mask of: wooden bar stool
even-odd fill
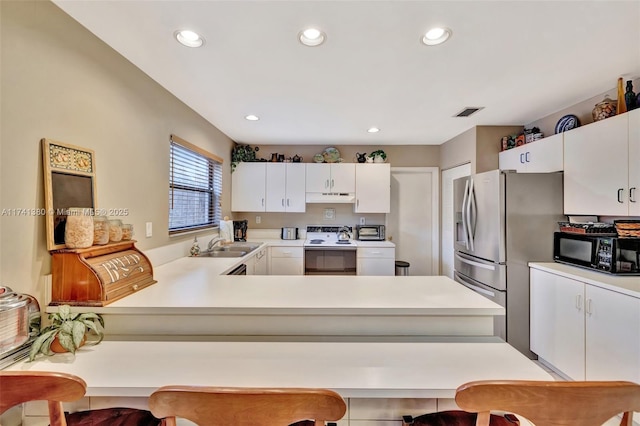
[[[150,396],[149,403],[150,410],[156,417],[165,418],[166,426],[176,426],[176,417],[184,418],[202,426],[284,426],[304,420],[313,420],[316,426],[324,425],[324,421],[333,421],[341,419],[346,411],[346,404],[342,397],[335,392],[323,389],[289,388],[232,388],[181,386],[166,386],[157,390]]]

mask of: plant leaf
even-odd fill
[[[55,330],[49,330],[44,332],[35,339],[31,347],[29,355],[29,361],[33,361],[38,353],[40,353],[41,349],[45,349],[43,347],[45,342],[50,336],[55,334]]]
[[[88,320],[82,320],[82,321],[87,328],[91,330],[97,335],[103,335],[104,333],[104,328],[98,324]]]
[[[59,334],[59,330],[52,330],[54,331],[46,340],[43,344],[41,351],[44,355],[50,356],[54,354],[51,350],[50,348],[52,343],[55,339],[58,334]]]
[[[60,326],[60,330],[65,333],[71,335],[73,332],[73,328],[74,322],[69,320],[65,320]]]
[[[103,328],[104,326],[104,321],[101,315],[94,313],[83,313],[76,319],[85,322],[86,325],[88,322],[84,320],[92,321],[96,321],[96,319]]]
[[[66,320],[69,319],[70,315],[70,306],[68,305],[61,305],[58,312],[60,317],[62,320]]]
[[[76,348],[74,344],[72,336],[70,334],[60,333],[58,335],[59,342],[63,348],[67,349],[70,353],[75,353]]]
[[[75,349],[76,348],[80,347],[81,344],[86,332],[86,327],[84,323],[80,321],[73,321],[72,326],[73,327],[72,332],[72,338]]]

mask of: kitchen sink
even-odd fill
[[[222,246],[218,246],[214,247],[211,251],[206,251],[200,252],[199,257],[217,257],[222,258],[237,257],[241,257],[251,252],[259,247],[263,243],[255,243],[237,242],[236,242]]]

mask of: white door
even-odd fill
[[[628,113],[629,125],[629,155],[628,159],[629,163],[629,216],[640,216],[640,109],[636,109]]]
[[[306,208],[305,193],[305,163],[288,163],[286,166],[286,197],[285,206],[287,212],[305,212]]]
[[[232,198],[231,203],[232,211],[249,212],[264,212],[265,208],[266,188],[265,184],[266,178],[266,163],[250,162],[240,162],[232,174]]]
[[[380,164],[368,164],[356,164],[356,198],[355,213],[388,213],[390,210],[390,164],[386,163]]]
[[[285,173],[286,163],[266,163],[266,212],[285,212],[285,188],[286,184]]]
[[[439,275],[439,222],[438,218],[439,204],[439,169],[435,167],[391,167],[391,209],[386,218],[387,236],[396,246],[396,259],[410,262],[409,275]]]
[[[454,229],[455,223],[454,219],[453,192],[453,181],[458,178],[471,175],[471,165],[468,163],[449,169],[442,171],[442,190],[441,213],[442,232],[441,255],[441,274],[449,277],[453,279],[454,265]]]
[[[355,163],[335,163],[330,165],[331,171],[330,192],[349,193],[355,192]]]

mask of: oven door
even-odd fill
[[[313,248],[305,247],[305,275],[356,275],[356,252],[355,248]]]

